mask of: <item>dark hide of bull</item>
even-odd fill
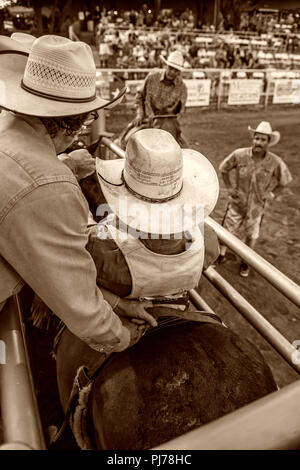
[[[271,372],[262,355],[254,345],[223,326],[193,322],[187,322],[183,324],[169,327],[143,337],[138,344],[121,353],[114,354],[95,379],[89,402],[90,425],[97,448],[118,450],[125,449],[149,449],[233,411],[277,389]],[[102,357],[65,329],[58,347],[57,354],[57,365],[58,383],[61,401],[65,411],[77,368],[84,363],[92,373]]]

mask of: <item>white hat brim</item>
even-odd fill
[[[28,55],[30,51],[32,45],[36,37],[33,36],[26,33],[13,33],[11,37],[0,35],[0,53],[7,52],[14,52],[23,53]]]
[[[166,65],[167,65],[178,70],[183,71],[184,69],[184,67],[173,63],[168,61],[168,60],[163,57],[163,55],[160,55],[160,57]]]
[[[183,206],[188,209],[193,207],[197,209],[197,214],[201,216],[200,224],[211,213],[217,203],[219,191],[219,184],[216,172],[209,160],[200,153],[191,149],[182,149],[183,159],[183,185],[179,196],[169,201],[160,204],[148,202],[135,197],[125,186],[122,180],[122,172],[124,168],[125,159],[107,160],[96,159],[96,168],[99,182],[105,198],[111,209],[125,225],[135,228],[137,227],[137,215],[140,209],[144,217],[138,219],[139,222],[138,227],[142,232],[148,233],[167,234],[183,232],[182,211]],[[172,227],[161,220],[153,221],[153,214],[157,214],[158,209],[167,219],[170,215],[172,219]]]
[[[92,101],[86,102],[78,102],[72,103],[38,96],[21,88],[21,84],[27,60],[27,55],[23,55],[23,51],[6,51],[2,50],[0,54],[0,107],[21,114],[38,117],[56,117],[71,116],[91,112],[101,108],[110,109],[117,105],[122,101],[126,91],[126,87],[112,100],[106,100],[97,96]]]
[[[270,140],[268,146],[271,147],[275,145],[279,142],[280,138],[280,132],[278,131],[274,131],[271,133],[266,133],[259,131],[258,131],[254,129],[250,127],[252,126],[248,126],[248,130],[252,138],[253,138],[255,133],[259,133],[264,134],[270,137]]]

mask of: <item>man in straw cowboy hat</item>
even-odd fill
[[[56,157],[72,143],[85,121],[97,116],[97,109],[114,107],[122,98],[124,91],[112,101],[106,101],[96,94],[96,70],[91,49],[84,42],[73,42],[63,37],[49,35],[23,42],[17,38],[0,37],[0,144],[0,170],[2,177],[0,192],[0,309],[4,306],[7,299],[22,288],[23,284],[27,283],[72,332],[96,350],[106,352],[121,351],[137,341],[145,331],[145,325],[139,326],[117,315],[140,317],[155,326],[155,320],[145,310],[152,302],[137,302],[121,299],[104,290],[100,291],[96,284],[96,270],[92,257],[86,249],[88,238],[88,206],[76,179],[68,167]]]
[[[173,115],[172,121],[164,123],[169,127],[164,129],[170,131],[179,143],[181,147],[188,147],[187,143],[182,134],[179,121],[184,113],[187,97],[187,88],[181,77],[181,73],[184,68],[184,59],[182,53],[176,50],[170,53],[167,59],[161,56],[162,61],[166,64],[166,68],[162,71],[154,71],[149,73],[144,82],[142,88],[138,91],[136,96],[137,112],[136,116],[133,122],[134,126],[140,126],[145,120],[150,127],[160,127],[162,123],[161,119],[153,120],[155,116]]]
[[[268,201],[272,200],[279,191],[292,180],[291,174],[282,159],[268,149],[277,144],[280,139],[279,131],[273,131],[269,122],[263,121],[254,129],[248,127],[252,140],[252,147],[237,149],[222,161],[219,168],[229,195],[229,201],[223,224],[226,229],[236,235],[240,229],[244,229],[246,235],[245,242],[249,247],[253,249],[258,238],[262,219]],[[246,278],[249,274],[249,266],[243,261],[240,268],[240,275]],[[221,245],[220,263],[225,260],[226,247]],[[230,178],[231,171],[234,177]]]

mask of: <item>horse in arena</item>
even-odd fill
[[[66,329],[60,335],[56,345],[57,380],[61,403],[79,447],[83,449],[130,450],[150,449],[235,410],[274,391],[277,387],[269,367],[256,346],[219,322],[182,320],[171,316],[159,319],[158,327],[150,329],[136,345],[120,353],[113,353],[108,357],[93,350]]]

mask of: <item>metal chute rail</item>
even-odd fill
[[[46,448],[38,407],[30,364],[28,350],[26,342],[26,335],[24,323],[21,296],[17,294],[8,299],[0,313],[0,337],[5,345],[5,353],[0,364],[0,403],[3,431],[4,444],[0,449],[44,450]]]

